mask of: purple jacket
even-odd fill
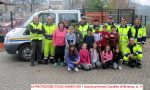
[[[76,62],[81,59],[80,58],[78,51],[76,49],[76,53],[77,55],[76,56],[70,55],[69,56],[69,51],[68,49],[66,56],[66,60],[67,64],[73,64],[73,62]]]

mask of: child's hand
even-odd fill
[[[106,60],[105,60],[103,61],[102,62],[102,63],[106,63]]]
[[[90,63],[89,66],[92,66]]]
[[[79,64],[76,62],[74,62],[74,64]]]
[[[110,37],[114,37],[114,35],[110,35]]]
[[[107,34],[106,36],[105,34],[105,38],[108,38]]]
[[[130,54],[129,57],[132,58],[133,56],[133,54]]]
[[[79,61],[78,59],[77,64],[79,64],[80,60]]]

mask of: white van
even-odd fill
[[[78,10],[43,10],[45,11],[40,11],[33,14],[22,26],[18,27],[17,27],[14,29],[13,29],[7,33],[5,39],[4,43],[5,49],[8,52],[6,53],[13,54],[18,54],[19,57],[21,57],[21,59],[28,60],[31,58],[31,50],[29,36],[29,32],[27,32],[27,26],[32,22],[33,18],[33,16],[38,15],[39,17],[39,21],[43,23],[46,23],[46,18],[49,16],[53,17],[53,23],[55,23],[57,25],[60,21],[69,20],[69,21],[74,20],[75,22],[79,22],[81,18],[80,19],[81,15],[80,17],[80,11]]]

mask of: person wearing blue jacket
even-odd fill
[[[79,71],[77,67],[79,63],[80,59],[79,53],[78,53],[77,49],[76,49],[74,44],[72,42],[69,46],[69,48],[66,54],[66,60],[69,72],[71,70],[77,71],[78,72]]]

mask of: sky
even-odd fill
[[[149,5],[150,7],[150,0],[132,0],[135,1],[137,3],[144,5]]]

